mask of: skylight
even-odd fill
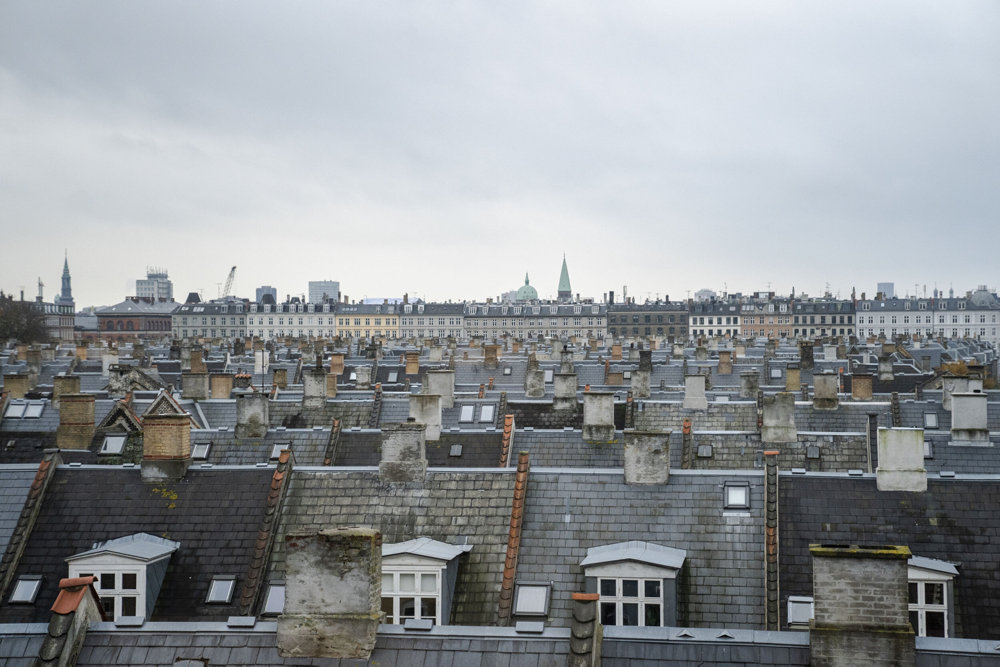
[[[235,576],[227,575],[229,576],[217,576],[212,579],[206,599],[206,603],[217,604],[227,604],[231,602],[235,586]]]
[[[393,383],[398,381],[398,371],[391,371],[388,375],[388,382]]]
[[[24,418],[38,418],[42,415],[45,405],[44,403],[39,402],[37,403],[30,403],[28,404],[24,413]]]
[[[105,437],[99,453],[101,455],[120,455],[122,452],[127,438],[127,434],[108,434]]]
[[[27,404],[23,403],[15,403],[11,402],[8,406],[3,417],[11,419],[20,419],[24,414]]]
[[[494,419],[495,409],[495,405],[483,405],[480,415],[479,422],[492,422]]]
[[[461,422],[472,422],[474,418],[474,413],[475,407],[472,405],[465,405],[461,407],[460,419],[458,420]]]
[[[261,615],[276,615],[283,613],[285,598],[285,586],[284,582],[275,582],[268,587],[263,610]]]
[[[34,575],[27,575],[19,578],[14,587],[9,599],[9,603],[14,604],[33,604],[39,591],[42,580],[40,576]]]
[[[280,457],[281,451],[287,449],[291,449],[291,443],[278,443],[273,446],[270,457],[271,460],[276,460]]]
[[[210,441],[205,443],[197,443],[192,446],[192,459],[199,460],[206,460],[211,446]]]

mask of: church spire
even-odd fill
[[[62,276],[61,292],[57,302],[58,303],[72,304],[73,300],[71,286],[71,278],[68,263],[68,252],[67,250],[64,260],[64,266]]]
[[[560,302],[567,302],[572,301],[572,291],[568,271],[565,254],[564,254],[559,281],[558,286],[558,292],[557,297]]]

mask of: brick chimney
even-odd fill
[[[585,392],[583,398],[584,406],[582,436],[585,441],[596,444],[613,442],[615,438],[614,409],[614,394],[609,392]]]
[[[335,528],[314,533],[286,535],[285,601],[284,612],[277,620],[277,643],[280,656],[294,658],[327,658],[368,659],[374,649],[377,629],[381,614],[381,534],[372,528]]]
[[[252,392],[237,395],[236,402],[237,421],[235,429],[235,436],[240,439],[249,438],[264,438],[269,426],[269,400],[266,394],[258,392]]]
[[[455,378],[455,370],[428,370],[425,375],[425,385],[428,394],[441,396],[441,408],[454,408]]]
[[[499,364],[499,346],[494,344],[493,345],[484,345],[484,368],[489,369],[497,369]]]
[[[28,374],[23,373],[4,374],[4,389],[8,394],[10,399],[23,399],[30,389],[30,382]]]
[[[379,468],[379,476],[382,481],[399,483],[414,482],[423,482],[426,476],[427,463],[425,425],[409,421],[405,423],[383,425],[382,430],[381,457]]]
[[[851,380],[852,399],[858,401],[868,401],[872,400],[873,394],[873,376],[870,374],[853,374]]]
[[[799,391],[801,384],[801,370],[798,364],[790,363],[786,365],[785,386],[785,391],[790,392],[794,392]]]
[[[670,470],[670,432],[647,432],[627,429],[624,433],[624,474],[626,484],[648,485],[668,483]]]
[[[800,367],[803,370],[812,370],[814,367],[814,343],[811,341],[799,341]]]
[[[234,385],[234,375],[227,373],[216,373],[210,375],[210,395],[212,399],[230,399]]]
[[[717,373],[720,375],[731,375],[733,371],[732,352],[729,350],[720,350],[718,354],[718,362]]]
[[[61,396],[59,413],[60,419],[56,441],[59,449],[87,449],[90,445],[95,433],[95,396],[91,394],[65,394]]]
[[[53,378],[52,406],[56,408],[60,408],[60,399],[63,395],[70,394],[80,394],[80,377],[76,375],[58,375]]]
[[[795,419],[795,401],[794,394],[787,392],[781,392],[771,396],[765,396],[763,400],[763,420],[761,434],[762,442],[772,444],[789,443],[798,442],[797,430]]]
[[[344,372],[344,363],[345,355],[342,353],[332,353],[330,356],[330,373],[336,376],[341,376]]]
[[[440,439],[442,423],[442,397],[435,394],[409,394],[409,417],[419,425],[427,427],[425,436],[427,440],[436,441]]]
[[[143,458],[141,466],[141,474],[143,481],[152,482],[171,480],[178,480],[184,477],[191,460],[190,435],[191,427],[189,414],[160,414],[158,415],[146,415],[143,419]]]
[[[417,375],[419,372],[419,352],[405,352],[405,374],[410,375]]]
[[[856,666],[877,667],[915,664],[915,636],[909,621],[908,600],[908,562],[911,552],[907,546],[849,546],[812,544],[810,548],[813,567],[814,618],[810,623],[811,665],[823,667]]]

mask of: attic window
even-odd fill
[[[398,371],[392,371],[390,372],[389,372],[387,381],[391,383],[394,383],[398,381]]]
[[[17,403],[12,402],[8,406],[3,417],[10,419],[17,419],[22,418],[26,409],[27,405],[26,403]]]
[[[494,418],[495,410],[495,405],[483,405],[481,409],[480,417],[479,422],[492,422]]]
[[[554,371],[551,369],[546,369],[544,372],[544,383],[553,383],[553,377]]]
[[[623,374],[623,379],[627,379],[625,380],[631,379],[631,371],[624,371]]]
[[[192,459],[197,460],[206,460],[212,443],[208,442],[203,443],[197,443],[192,446]]]
[[[45,405],[44,403],[38,402],[32,402],[27,405],[23,417],[26,418],[38,418],[42,415]]]
[[[103,443],[99,451],[99,455],[119,455],[122,453],[127,437],[125,434],[110,434],[105,436]]]
[[[937,413],[924,413],[923,416],[924,429],[938,429],[938,417]]]
[[[812,597],[806,596],[789,596],[787,602],[787,621],[790,629],[808,630],[809,626],[809,622],[814,616],[814,601]]]
[[[548,610],[551,592],[552,584],[548,582],[520,582],[515,585],[514,614],[529,616],[544,616],[548,614]]]
[[[19,577],[8,600],[9,604],[33,604],[40,589],[42,577],[37,575],[28,575]]]
[[[350,373],[349,380],[352,381],[356,381],[357,379],[357,373],[353,371]]]
[[[232,599],[235,586],[235,576],[230,575],[214,576],[209,586],[209,590],[205,602],[211,604],[229,604]]]
[[[724,486],[724,503],[725,509],[750,509],[750,488],[748,482],[727,482]]]
[[[283,613],[285,598],[285,585],[284,581],[274,581],[268,588],[263,608],[261,612],[262,615],[277,615]]]
[[[270,460],[275,460],[279,459],[282,451],[286,449],[291,449],[291,443],[278,443],[273,445],[270,457]]]
[[[511,367],[505,367],[503,370],[503,375],[505,376],[509,376],[513,373]]]
[[[461,411],[459,421],[465,423],[472,422],[474,419],[474,414],[475,406],[471,405],[465,405],[461,407]]]
[[[774,368],[770,369],[770,377],[773,379],[779,379],[783,376],[782,375],[781,369],[777,368]]]

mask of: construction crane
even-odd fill
[[[233,266],[230,271],[225,284],[221,297],[224,299],[230,296],[231,290],[235,275],[236,270],[237,266]]]

